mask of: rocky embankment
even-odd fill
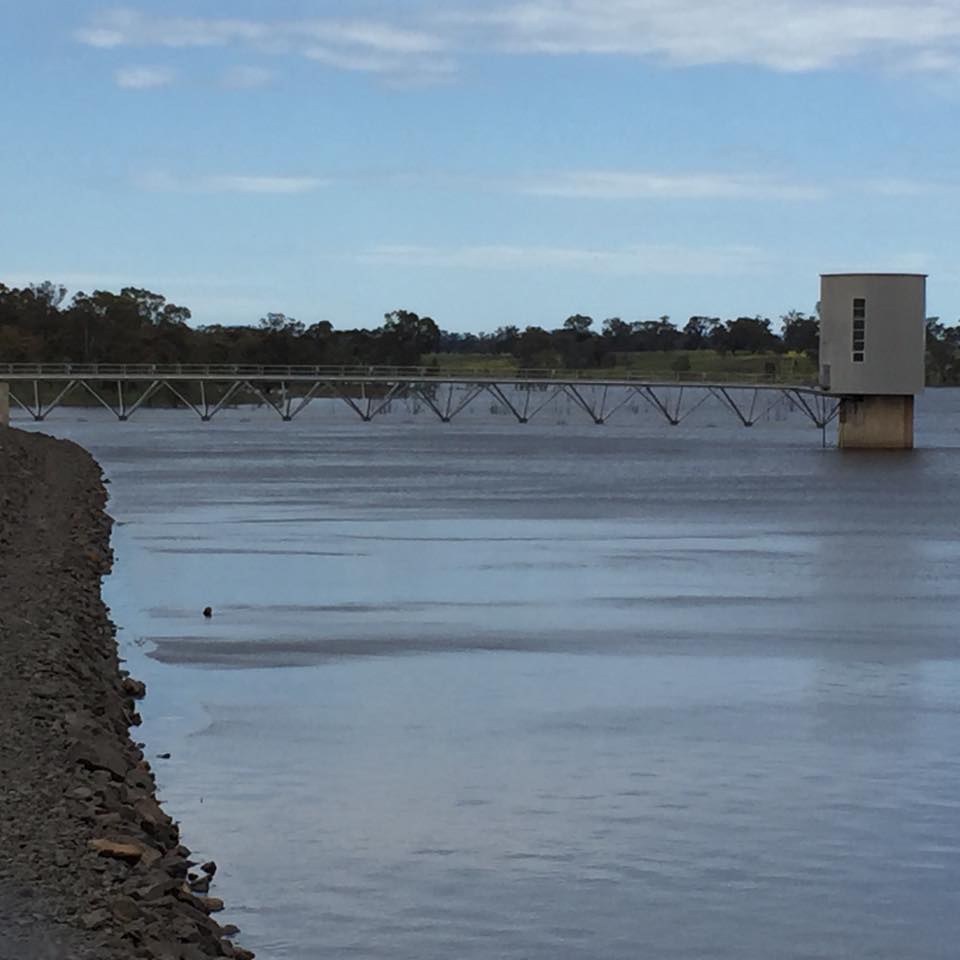
[[[206,957],[253,957],[227,940],[227,933],[211,916],[223,903],[207,895],[213,863],[195,869],[173,823],[157,803],[152,770],[128,731],[139,722],[134,703],[145,691],[120,668],[113,627],[100,595],[100,581],[111,567],[110,520],[105,511],[106,494],[98,464],[85,451],[71,443],[0,427],[0,960],[119,960],[125,958],[196,960]]]

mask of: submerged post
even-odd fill
[[[0,427],[4,427],[9,426],[9,384],[5,382],[0,382]]]
[[[914,396],[923,391],[925,380],[925,274],[827,274],[821,276],[820,327],[820,386],[826,392],[840,396],[838,447],[848,449],[913,449]]]

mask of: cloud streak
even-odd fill
[[[960,182],[897,177],[830,180],[818,183],[788,180],[758,173],[705,171],[692,173],[640,170],[580,170],[556,171],[511,177],[492,177],[480,174],[458,176],[430,170],[407,172],[397,170],[321,172],[298,175],[274,174],[186,174],[154,169],[135,174],[132,182],[142,189],[157,192],[194,193],[305,194],[333,185],[369,189],[372,184],[386,188],[427,187],[575,202],[657,203],[662,202],[752,202],[811,203],[854,193],[881,199],[948,197],[960,194]]]
[[[103,14],[76,32],[76,39],[85,45],[104,50],[127,48],[236,48],[265,55],[298,55],[338,69],[427,79],[449,75],[453,70],[453,61],[444,55],[449,41],[439,34],[420,27],[399,25],[389,20],[325,18],[297,20],[261,20],[229,18],[152,17],[131,9],[118,9]]]
[[[175,71],[165,68],[142,66],[134,66],[117,70],[115,74],[115,81],[118,86],[125,89],[140,90],[163,88],[170,85],[176,80]]]
[[[233,174],[191,177],[187,176],[176,176],[169,173],[153,171],[134,177],[135,183],[143,189],[156,192],[193,193],[227,193],[283,195],[308,193],[326,186],[330,182],[323,178],[307,176],[247,175]]]
[[[486,29],[493,45],[513,53],[564,55],[589,54],[639,56],[678,66],[743,64],[790,72],[821,70],[857,62],[871,67],[878,62],[909,69],[932,70],[955,69],[960,48],[960,7],[952,0],[740,0],[719,4],[712,0],[521,0],[503,3],[486,13],[462,15],[474,29]]]
[[[333,68],[423,79],[447,78],[456,71],[458,58],[467,54],[578,56],[629,56],[677,67],[735,64],[786,72],[818,71],[851,65],[944,74],[960,73],[960,5],[954,0],[740,0],[719,4],[712,0],[505,0],[479,8],[459,0],[441,7],[425,3],[405,5],[381,18],[252,19],[149,16],[133,9],[114,10],[98,16],[75,33],[79,42],[104,50],[127,48],[234,48],[266,55],[298,55]]]
[[[697,200],[724,199],[733,200],[766,199],[802,201],[820,199],[828,194],[822,187],[787,182],[766,176],[706,172],[677,174],[661,172],[588,170],[558,173],[519,181],[517,185],[519,192],[529,195],[560,198],[606,200],[654,200],[658,199]]]
[[[221,77],[221,83],[224,88],[235,90],[246,90],[257,89],[269,86],[274,77],[273,71],[265,68],[254,66],[237,66],[224,71]]]
[[[487,271],[534,270],[555,271],[559,270],[599,274],[639,276],[663,275],[714,276],[745,275],[762,272],[769,263],[769,256],[759,249],[748,246],[713,247],[698,248],[664,244],[650,244],[612,248],[499,245],[470,245],[455,247],[408,245],[380,245],[357,255],[358,262],[376,266],[396,266],[408,268],[452,268]]]

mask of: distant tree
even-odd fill
[[[127,301],[136,312],[141,324],[156,327],[183,325],[191,318],[191,310],[167,302],[163,296],[144,289],[128,287],[121,290],[120,299]]]
[[[928,381],[941,384],[954,384],[960,382],[960,360],[958,360],[958,349],[960,349],[960,327],[948,327],[941,322],[939,317],[926,318],[926,364]]]
[[[259,321],[259,328],[269,334],[283,334],[292,337],[298,337],[304,334],[305,330],[304,324],[281,313],[269,313]]]
[[[604,320],[602,326],[602,333],[597,346],[597,353],[599,364],[606,366],[612,366],[616,364],[618,353],[628,352],[632,346],[632,325],[618,317],[612,317]]]
[[[569,369],[582,369],[594,366],[599,362],[599,338],[589,330],[594,320],[587,316],[577,314],[567,318],[561,329],[554,331],[552,335],[553,347],[560,355],[562,365]]]
[[[604,320],[602,326],[602,336],[616,342],[627,342],[631,334],[631,325],[623,320],[619,317],[612,317]]]
[[[440,334],[439,328],[431,317],[421,317],[414,312],[403,310],[396,310],[384,315],[384,323],[380,334],[383,360],[391,364],[412,366],[419,365],[421,354],[436,352]]]
[[[670,322],[668,317],[662,317],[656,320],[636,322],[632,326],[632,342],[635,349],[643,351],[667,351],[680,348],[682,336],[675,326]]]
[[[576,334],[588,334],[594,321],[591,317],[579,314],[575,314],[567,318],[564,322],[563,329]]]
[[[709,318],[702,316],[691,316],[682,330],[682,348],[688,350],[697,350],[707,348],[711,325],[720,322],[714,318]]]
[[[781,346],[781,340],[772,332],[770,320],[758,317],[740,317],[726,324],[726,347],[731,352],[762,353],[773,350]]]
[[[333,333],[333,325],[330,321],[323,320],[316,323],[307,328],[305,332],[306,336],[315,341],[323,343],[329,340]]]
[[[520,332],[517,326],[513,325],[506,325],[496,329],[493,335],[494,349],[496,353],[514,353],[520,337]]]
[[[38,284],[30,284],[28,289],[36,299],[43,302],[50,308],[54,310],[58,309],[66,298],[67,290],[65,286],[55,284],[49,281],[44,281]]]
[[[782,338],[784,349],[791,352],[802,352],[814,358],[819,352],[819,321],[814,317],[805,315],[795,310],[791,311],[781,317],[783,328]]]
[[[534,326],[528,326],[518,339],[516,347],[516,357],[521,366],[527,368],[554,368],[561,366],[561,359],[554,346],[553,338],[550,333],[540,327]]]

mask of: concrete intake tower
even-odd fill
[[[822,274],[820,306],[820,387],[827,393],[840,396],[838,447],[850,449],[913,449],[914,397],[925,388],[925,312],[926,274]]]

